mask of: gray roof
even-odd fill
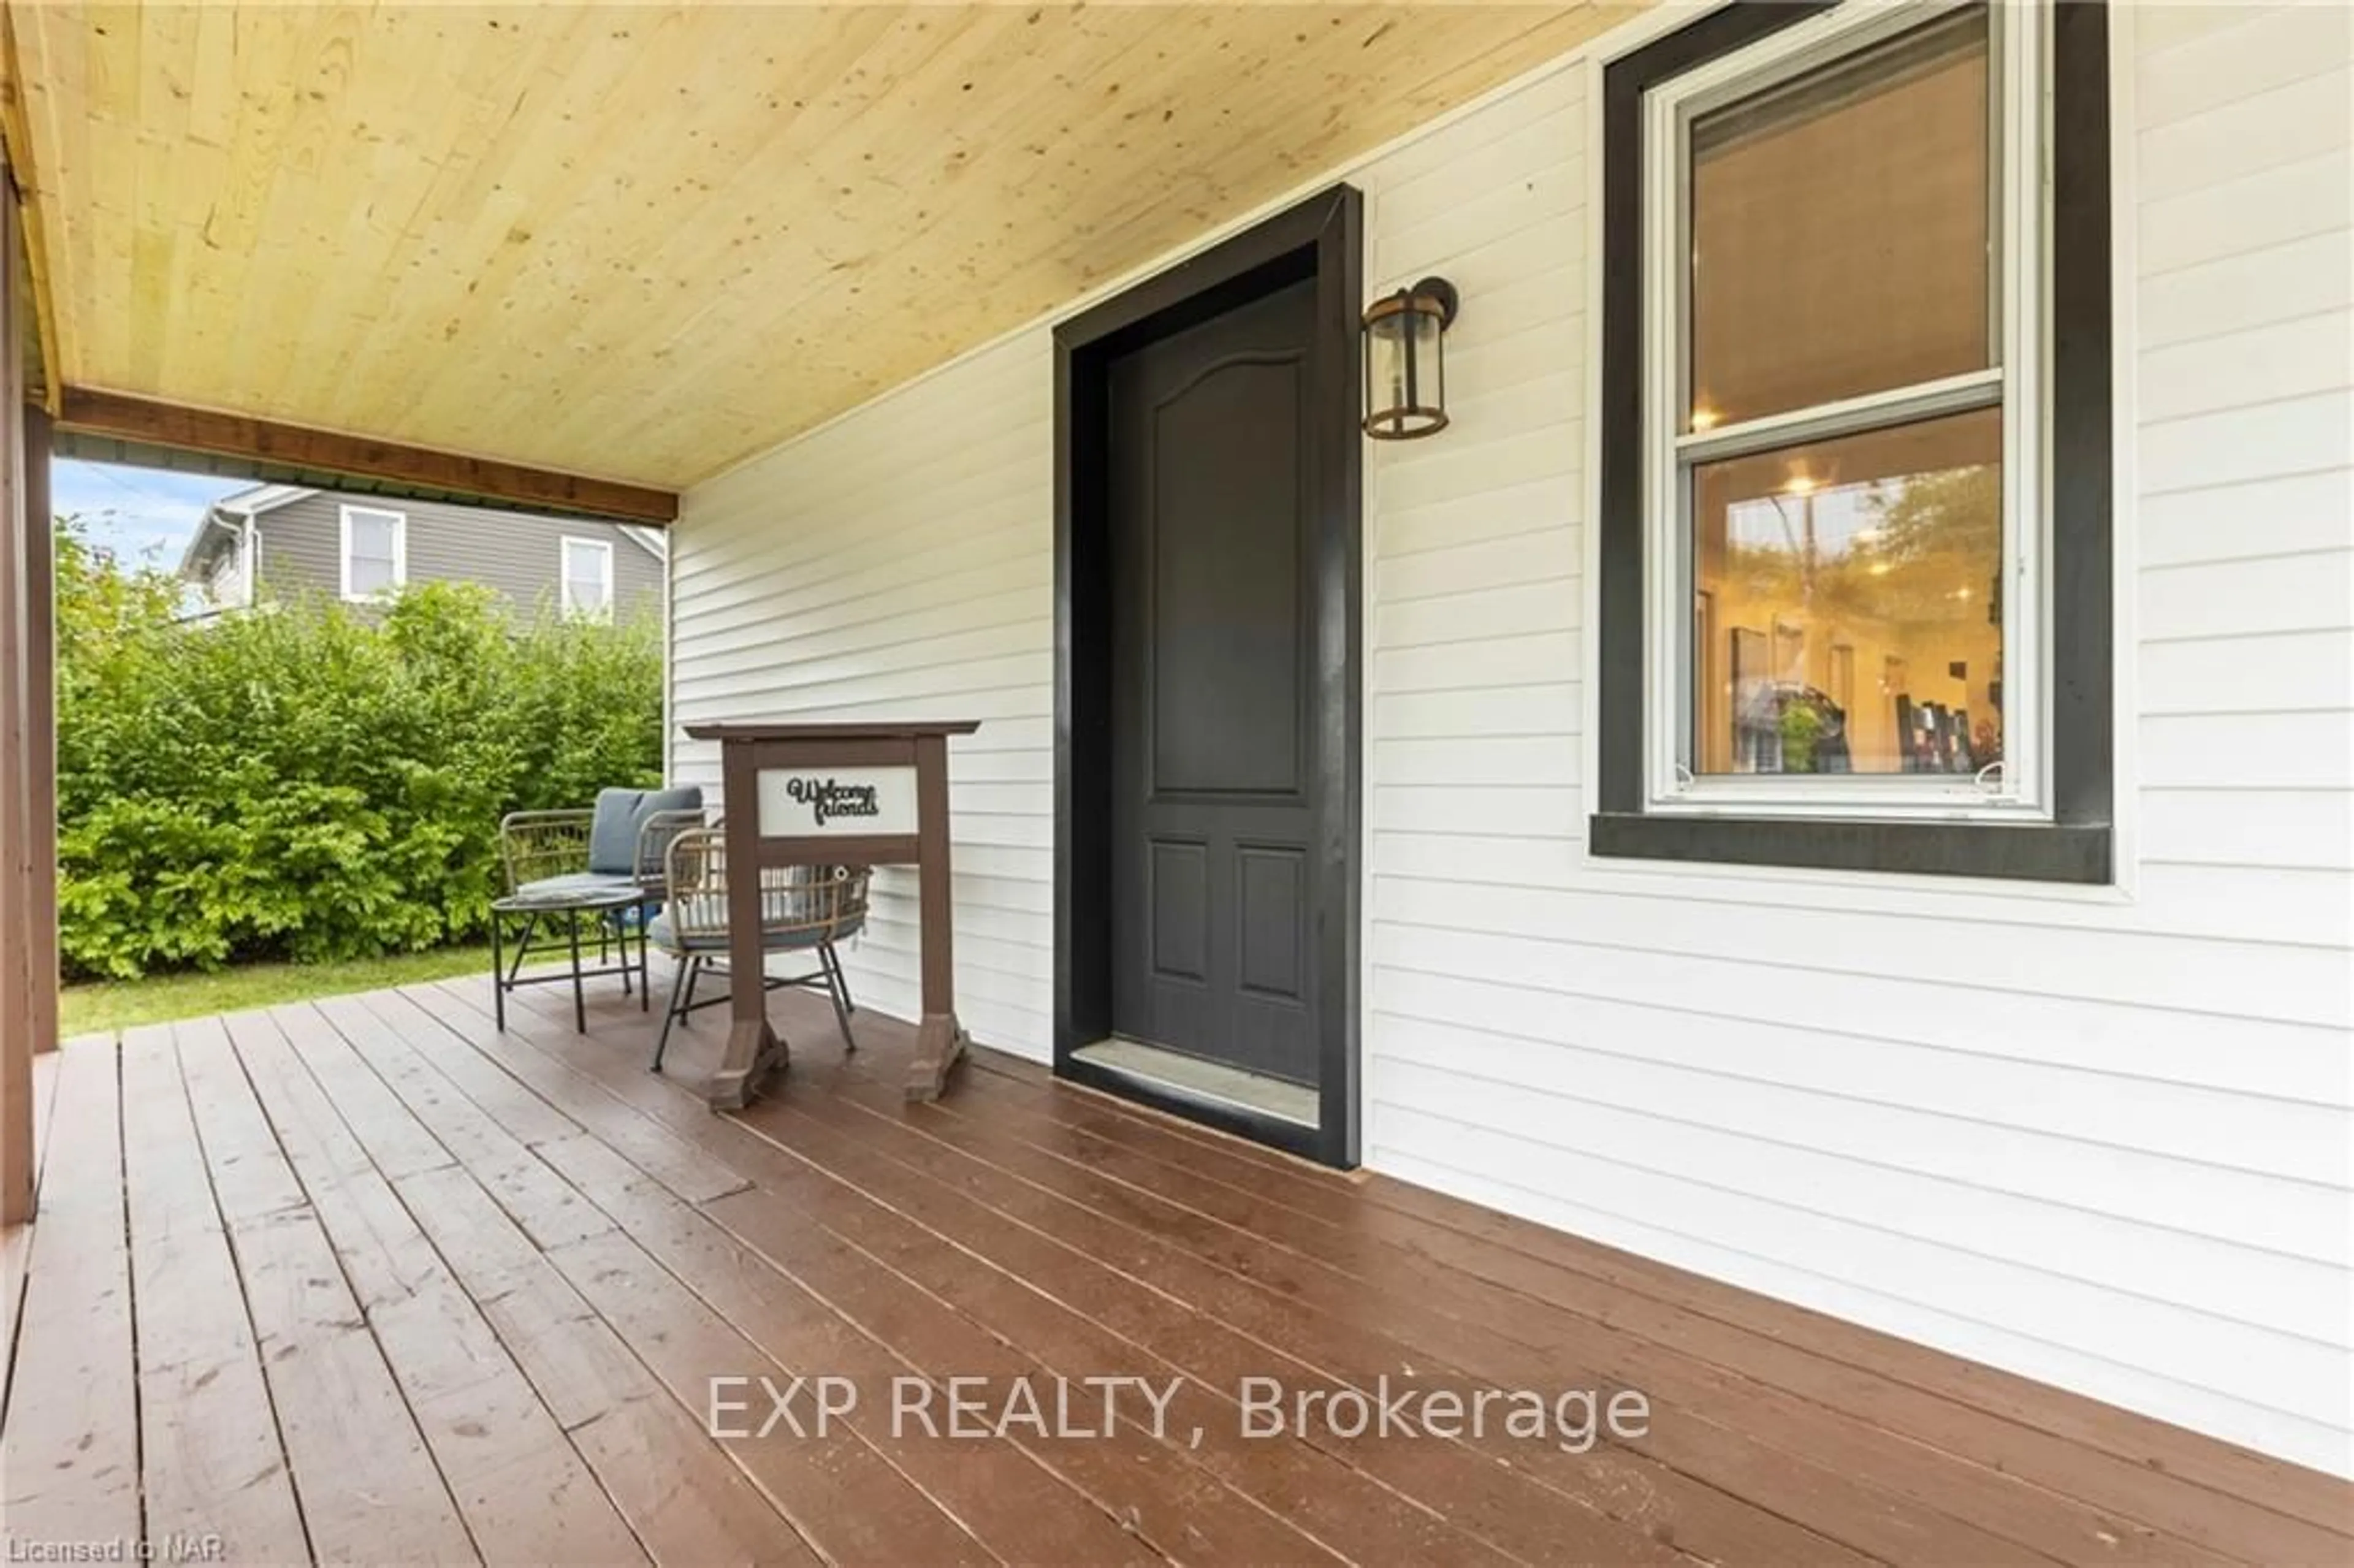
[[[198,567],[217,551],[238,538],[243,523],[259,514],[318,493],[310,487],[265,482],[220,499],[210,506],[189,540],[176,568],[178,576],[194,580]]]

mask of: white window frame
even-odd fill
[[[387,508],[345,503],[339,505],[339,591],[341,598],[349,602],[370,603],[378,601],[407,584],[408,577],[406,545],[408,514]],[[393,524],[394,581],[386,589],[356,594],[352,587],[352,525],[355,514],[388,520]]]
[[[610,620],[613,616],[616,592],[614,548],[610,541],[567,535],[561,537],[559,545],[558,573],[559,602],[564,614],[588,616]],[[574,547],[598,552],[600,556],[604,595],[603,604],[590,609],[574,605],[571,587],[573,575],[569,563]]]
[[[1646,93],[1643,113],[1644,365],[1645,810],[1665,814],[2051,821],[2046,656],[2049,609],[2047,385],[2051,347],[2045,326],[2051,274],[2045,207],[2050,191],[2048,11],[1991,3],[1989,69],[1997,103],[1990,166],[2000,259],[1990,297],[2000,313],[1994,368],[1681,434],[1688,393],[1689,130],[1697,117],[1951,12],[1967,0],[1855,1],[1674,77]],[[1693,699],[1691,472],[1701,462],[1993,406],[2002,407],[2004,759],[1976,777],[1909,774],[1694,776],[1681,761]]]

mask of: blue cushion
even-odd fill
[[[700,812],[705,805],[701,786],[689,785],[646,792],[636,814],[636,836],[642,839],[645,825],[657,814],[668,812]],[[664,832],[657,844],[650,846],[652,863],[644,868],[648,877],[658,881],[664,875],[666,856],[671,842],[692,824],[681,821]]]
[[[666,789],[644,790],[611,788],[598,792],[589,832],[588,868],[590,873],[628,877],[636,875],[639,835],[646,821],[658,811],[699,810],[703,802],[700,786],[684,786]]]
[[[657,916],[648,927],[648,938],[655,946],[671,952],[725,952],[729,945],[726,932],[700,934],[682,944],[667,913]],[[817,947],[819,933],[812,929],[767,932],[763,947],[766,951],[802,950]],[[863,927],[863,916],[844,924],[831,935],[837,942],[855,935]]]
[[[557,874],[527,882],[516,886],[515,895],[521,897],[552,897],[569,895],[631,891],[637,887],[636,880],[629,875],[589,872]]]

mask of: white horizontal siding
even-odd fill
[[[1039,1058],[1049,1051],[1051,1017],[1052,604],[1050,373],[1043,337],[1013,341],[687,493],[673,532],[673,725],[723,719],[981,718],[978,733],[951,741],[949,768],[958,994],[961,1019],[977,1038]],[[859,1002],[903,1018],[917,1012],[918,953],[913,872],[877,872],[871,923],[845,957]],[[717,789],[716,750],[674,732],[672,768],[680,779]]]
[[[2084,891],[1596,861],[1586,853],[1588,217],[1586,73],[1553,73],[1346,174],[1368,196],[1369,288],[1444,271],[1466,302],[1447,343],[1454,425],[1437,441],[1366,449],[1364,1158],[1374,1168],[2321,1466],[2351,1472],[2349,1351],[2354,1200],[2354,315],[2344,6],[2137,7],[2124,117],[2135,170],[2125,200],[2134,483],[2120,503],[2125,874],[2119,889]],[[1043,1054],[1050,1014],[1050,365],[1043,327],[972,357],[690,495],[677,538],[677,717],[978,714],[984,728],[953,757],[960,985],[967,1022],[985,1042]],[[906,882],[893,877],[854,972],[873,1004],[910,1012],[917,946]],[[710,758],[682,747],[681,770],[708,779]]]
[[[2147,53],[2135,196],[2143,281],[2126,314],[2145,323],[2134,375],[2147,555],[2135,563],[2126,689],[2139,694],[2131,896],[1890,885],[1876,879],[1597,863],[1585,851],[1580,630],[1585,619],[1585,215],[1561,210],[1559,174],[1585,166],[1581,72],[1519,94],[1509,135],[1469,121],[1426,139],[1397,187],[1368,169],[1375,287],[1442,270],[1466,301],[1447,344],[1456,425],[1435,442],[1369,449],[1367,1151],[1373,1166],[2306,1459],[2349,1469],[2349,1033],[2354,1006],[2354,520],[2349,520],[2346,12],[2176,17]]]

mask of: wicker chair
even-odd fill
[[[606,914],[595,927],[599,961],[603,964],[615,940],[627,955],[631,918],[644,918],[647,906],[661,900],[669,843],[681,832],[705,821],[700,788],[690,786],[651,792],[620,788],[600,789],[594,808],[514,812],[500,821],[499,846],[508,897],[541,897],[555,905],[570,895],[640,892],[644,903]],[[512,981],[536,951],[539,916],[526,915],[504,981]],[[622,976],[625,995],[631,988],[626,969]]]
[[[857,1049],[850,1021],[855,1009],[835,944],[860,932],[866,917],[870,871],[864,866],[765,867],[758,872],[762,948],[764,953],[803,952],[814,954],[817,969],[790,978],[764,975],[764,990],[812,986],[827,991],[847,1051]],[[651,1069],[660,1073],[673,1026],[699,1007],[724,1004],[728,994],[695,1000],[696,981],[714,962],[725,963],[728,951],[728,872],[723,832],[717,828],[695,828],[674,835],[667,848],[666,907],[648,929],[653,946],[673,956],[679,967]]]
[[[500,851],[510,895],[537,892],[593,891],[635,885],[660,895],[670,842],[682,832],[703,824],[705,818],[700,788],[690,786],[658,792],[610,788],[600,791],[593,809],[511,812],[500,822]]]

